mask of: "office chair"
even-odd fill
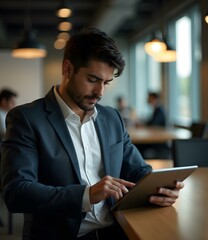
[[[190,139],[181,139],[173,140],[172,151],[174,163],[174,167],[197,165],[200,167],[208,167],[208,139],[198,138],[192,138]]]
[[[206,122],[205,127],[203,133],[202,138],[208,139],[208,122]]]
[[[13,232],[13,214],[10,212],[8,212],[8,234],[12,234]],[[2,219],[1,218],[1,209],[0,212],[0,227],[4,227],[4,224]],[[1,200],[0,201],[3,201],[3,197],[1,196],[2,194],[1,187],[0,190],[0,198]]]
[[[12,234],[13,228],[13,216],[11,212],[8,212],[8,234]],[[2,140],[0,137],[0,200],[2,197],[2,202],[3,200],[2,194],[1,181],[1,148]],[[0,218],[0,227],[3,227],[4,226],[3,222],[1,218],[1,215]]]
[[[193,122],[190,127],[190,129],[192,133],[192,138],[199,138],[203,137],[204,132],[206,127],[206,123],[204,122]]]

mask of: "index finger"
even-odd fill
[[[135,186],[135,183],[129,181],[123,180],[125,179],[113,178],[113,180],[127,187],[131,187]]]

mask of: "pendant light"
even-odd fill
[[[162,41],[154,37],[151,41],[145,43],[145,46],[144,46],[146,53],[152,56],[155,56],[153,55],[158,54],[166,50],[167,47],[165,43]]]
[[[45,57],[47,53],[45,48],[42,44],[38,42],[36,38],[36,34],[34,30],[30,29],[25,29],[23,35],[23,39],[18,43],[16,45],[13,49],[12,52],[12,56],[18,58],[25,58],[30,59],[37,58],[41,58]]]
[[[171,62],[176,61],[176,51],[171,48],[167,42],[165,37],[164,34],[164,24],[165,22],[164,17],[165,9],[167,8],[161,7],[162,8],[157,10],[159,11],[155,11],[155,15],[156,14],[153,20],[154,23],[158,21],[158,19],[162,19],[162,23],[160,28],[158,29],[163,29],[163,31],[154,32],[152,39],[144,45],[145,51],[148,54],[152,56],[155,61],[162,62]],[[162,12],[162,17],[157,15],[160,12]],[[159,6],[160,5],[159,3],[155,6]],[[157,36],[156,34],[157,32]]]
[[[161,5],[160,0],[156,0],[154,1],[155,5],[155,10],[152,15],[152,20],[154,27],[154,31],[151,37],[150,41],[146,42],[144,46],[145,52],[149,55],[153,56],[156,54],[158,54],[166,50],[167,48],[167,47],[164,41],[163,42],[163,37],[162,32],[158,29],[162,29],[160,26],[159,19],[160,21],[160,16],[158,16],[158,14],[161,10],[159,6]]]
[[[208,11],[205,16],[205,21],[208,25]]]
[[[37,41],[36,34],[36,33],[33,29],[32,31],[31,16],[30,11],[29,0],[28,1],[28,7],[26,12],[27,14],[25,18],[23,35],[22,38],[22,40],[16,44],[13,48],[12,52],[12,56],[16,58],[24,58],[29,59],[38,58],[42,58],[46,56],[47,54],[47,52],[45,46]]]
[[[162,62],[175,62],[176,60],[177,55],[176,54],[176,50],[172,48],[169,44],[167,40],[166,35],[163,34],[163,38],[166,45],[166,50],[159,53],[160,54],[155,54],[153,57],[155,61]]]
[[[60,18],[58,26],[59,33],[56,40],[55,40],[54,44],[54,48],[57,49],[63,49],[65,46],[66,42],[70,37],[69,32],[72,28],[72,23],[67,19],[72,15],[72,11],[68,4],[67,4],[65,0],[60,0],[60,2],[59,6],[56,11],[56,16]]]
[[[58,30],[61,31],[70,31],[72,28],[72,23],[70,22],[66,19],[64,19],[64,20],[59,22],[58,26]]]
[[[153,56],[154,60],[158,62],[175,62],[176,60],[177,54],[176,56],[176,51],[174,50],[166,43],[167,47],[167,49],[159,54]]]
[[[72,12],[72,11],[68,6],[64,0],[63,0],[61,1],[60,2],[60,6],[58,7],[56,11],[56,15],[61,18],[67,18],[71,16]]]

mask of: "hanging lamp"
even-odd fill
[[[26,58],[30,59],[35,58],[42,58],[46,56],[47,54],[46,50],[44,45],[38,42],[36,38],[36,34],[34,30],[30,29],[25,29],[23,35],[23,39],[18,43],[16,45],[13,49],[12,52],[12,56],[18,58]]]
[[[144,47],[147,54],[151,55],[152,56],[154,60],[161,62],[171,62],[176,61],[176,51],[171,48],[167,42],[163,32],[161,31],[159,32],[158,30],[157,34],[161,33],[159,34],[157,38],[155,33],[154,33],[151,41],[147,42]],[[162,11],[156,11],[154,12],[158,15],[159,12],[165,12],[165,8],[162,8],[161,6]],[[155,15],[155,19],[153,19],[153,23],[154,21],[156,22],[158,18],[159,17]],[[160,5],[158,0],[155,0],[159,3],[155,5],[158,6]],[[164,30],[164,26],[160,28]],[[162,26],[164,24],[164,20],[163,18],[163,22]]]
[[[72,12],[72,11],[69,7],[64,0],[60,1],[60,4],[56,11],[56,15],[61,18],[67,18],[71,16]]]
[[[72,23],[67,20],[69,19],[63,19],[63,21],[60,21],[58,25],[58,30],[63,32],[63,31],[67,32],[65,31],[70,31],[71,30],[73,25],[72,24]]]
[[[166,50],[166,48],[167,48],[165,43],[157,39],[154,39],[149,42],[145,43],[145,46],[144,47],[147,54],[152,55],[158,54]]]
[[[154,1],[155,5],[155,10],[152,15],[152,21],[154,26],[155,23],[154,29],[154,33],[153,31],[152,36],[150,40],[151,41],[146,42],[144,46],[145,52],[149,55],[153,56],[156,54],[158,54],[166,50],[168,48],[163,40],[163,36],[161,31],[159,30],[160,28],[159,20],[160,18],[158,15],[158,14],[160,11],[159,7],[161,4],[159,0],[156,0]]]
[[[12,50],[12,56],[16,58],[24,58],[29,59],[38,58],[42,58],[46,56],[47,54],[47,52],[45,46],[37,41],[36,34],[37,33],[33,30],[32,29],[30,9],[30,6],[28,6],[27,11],[26,10],[27,14],[25,18],[23,34],[22,39],[21,41],[15,44]],[[28,5],[29,5],[29,0],[28,1]]]
[[[208,11],[205,16],[205,21],[208,25]]]
[[[176,50],[172,49],[166,42],[167,49],[159,54],[153,56],[154,60],[158,62],[175,62],[177,57],[176,52]]]
[[[157,37],[156,36],[154,32],[153,35],[150,41],[146,42],[144,46],[145,52],[150,55],[153,56],[156,54],[158,54],[166,50],[167,48],[167,47],[164,41],[163,40],[159,40],[161,39]]]

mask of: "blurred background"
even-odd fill
[[[44,0],[33,1],[29,0],[0,0],[0,87],[10,87],[18,93],[18,105],[43,96],[55,84],[59,83],[61,79],[61,68],[63,49],[66,40],[72,35],[85,27],[97,27],[106,32],[115,39],[124,56],[127,64],[124,73],[120,78],[115,80],[101,101],[105,105],[116,106],[116,97],[121,96],[125,97],[129,104],[134,107],[139,119],[144,120],[148,117],[150,110],[147,100],[148,91],[161,92],[161,101],[167,110],[168,124],[190,125],[191,121],[206,121],[208,117],[208,110],[206,106],[208,102],[208,95],[206,91],[208,83],[207,79],[208,75],[208,50],[207,45],[208,39],[208,25],[205,21],[205,16],[208,10],[208,2],[204,0],[172,0],[168,1],[156,0],[84,0],[74,1]],[[44,48],[45,57],[33,58],[20,58],[14,57],[13,50],[26,41],[28,43],[31,39]],[[174,51],[175,56],[169,59],[165,57],[161,58],[159,53],[156,58],[145,49],[145,43],[150,42],[153,38],[166,43]],[[69,16],[61,17],[57,16],[57,9],[63,6],[70,9]],[[62,22],[62,29],[59,27]]]
[[[62,59],[65,43],[71,36],[86,27],[96,27],[113,37],[124,56],[126,63],[126,67],[122,75],[112,82],[101,101],[102,104],[118,108],[123,115],[128,127],[137,126],[129,131],[135,145],[144,147],[143,151],[152,146],[161,153],[161,149],[169,151],[164,158],[173,158],[170,154],[171,146],[170,141],[176,138],[202,137],[205,127],[208,121],[208,49],[207,45],[208,41],[208,0],[90,0],[0,0],[0,88],[10,88],[18,94],[17,105],[29,102],[44,96],[52,86],[60,83]],[[154,106],[148,98],[149,92],[156,93],[160,95],[159,104],[165,112],[165,127],[181,127],[180,132],[176,131],[160,129],[152,130],[145,129],[137,131],[137,127],[145,125],[154,110]],[[22,214],[14,214],[13,219],[14,225],[8,225],[11,219],[1,199],[0,209],[2,224],[0,230],[1,240],[21,239]],[[62,15],[58,15],[58,10],[63,7]],[[181,132],[186,129],[191,132]],[[130,122],[127,115],[132,117]],[[199,128],[203,122],[203,129]],[[195,136],[194,129],[198,129]],[[7,236],[7,232],[14,234]]]

